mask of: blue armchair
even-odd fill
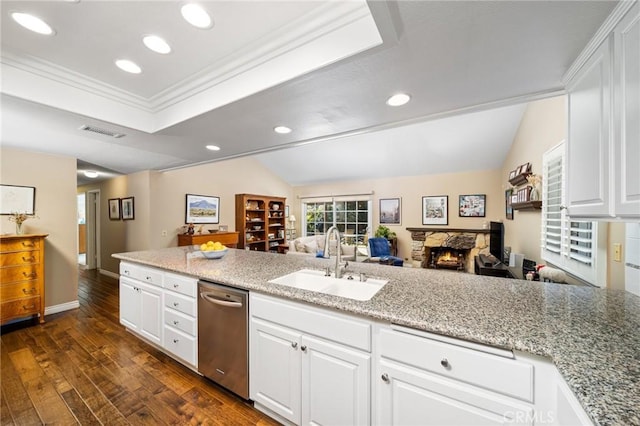
[[[369,238],[369,249],[371,260],[378,259],[380,263],[389,264],[396,266],[403,266],[403,260],[398,257],[392,256],[390,252],[390,246],[388,241],[386,238],[377,237],[373,238]]]

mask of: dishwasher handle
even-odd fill
[[[240,308],[244,305],[242,302],[234,301],[230,301],[218,298],[214,292],[201,292],[200,295],[203,299],[211,303],[223,306],[236,308]]]

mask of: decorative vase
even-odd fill
[[[540,200],[540,196],[539,189],[538,190],[537,186],[532,186],[531,192],[530,195],[530,201],[536,201]]]
[[[24,224],[16,222],[16,235],[21,235],[23,234],[23,230],[22,225]]]

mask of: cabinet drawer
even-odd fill
[[[165,306],[191,316],[195,317],[197,312],[196,303],[196,299],[188,297],[175,293],[170,292],[166,292],[164,297],[165,301]]]
[[[196,360],[197,346],[197,339],[173,328],[165,325],[164,334],[164,341],[163,345],[166,350],[189,363],[194,366],[197,366]]]
[[[0,266],[4,267],[9,266],[16,266],[40,263],[40,251],[22,251],[20,252],[3,253],[0,257]]]
[[[196,297],[197,289],[197,279],[192,277],[169,273],[164,273],[164,288],[192,297]]]
[[[163,275],[162,271],[152,268],[130,263],[122,262],[120,264],[120,274],[124,276],[132,278],[150,284],[158,286],[162,286],[163,279]]]
[[[40,269],[39,265],[26,265],[22,266],[6,267],[0,269],[0,281],[2,284],[14,282],[32,280],[36,280],[40,278],[39,269]]]
[[[22,282],[8,284],[0,286],[0,300],[5,301],[13,299],[24,298],[40,295],[39,288],[39,283],[36,281],[24,281]]]
[[[369,322],[346,316],[333,311],[316,308],[312,306],[304,305],[250,293],[251,297],[249,306],[252,317],[257,317],[330,340],[348,345],[369,352],[371,351],[371,327]]]
[[[516,360],[488,353],[398,331],[383,329],[380,333],[380,357],[390,359],[450,378],[462,381],[529,402],[533,402],[533,366]]]
[[[169,308],[165,307],[164,316],[165,320],[165,324],[180,330],[192,336],[196,336],[197,324],[195,318],[184,314]]]
[[[0,251],[4,253],[5,252],[17,251],[32,250],[36,250],[40,248],[40,240],[37,238],[25,238],[23,239],[18,239],[4,240],[0,242]]]
[[[0,321],[4,322],[4,321],[9,319],[18,318],[29,315],[40,313],[40,296],[35,296],[33,297],[19,299],[3,302],[0,307]]]

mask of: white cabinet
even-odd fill
[[[294,424],[334,424],[365,425],[370,424],[370,381],[371,355],[367,352],[370,347],[370,325],[365,321],[321,309],[258,295],[252,293],[250,303],[251,316],[250,343],[250,395],[257,408],[276,415]]]
[[[197,367],[197,282],[196,278],[165,272],[163,280],[164,294],[164,312],[163,347],[173,355],[185,361],[192,366]]]
[[[120,322],[132,331],[136,332],[150,341],[159,345],[162,345],[162,289],[153,285],[149,285],[139,281],[123,277],[120,280]]]
[[[614,121],[619,129],[618,133],[614,135],[614,162],[615,214],[622,217],[639,218],[640,214],[640,3],[636,3],[634,7],[627,13],[614,30]]]
[[[377,364],[376,392],[378,400],[375,424],[384,425],[456,425],[460,424],[495,425],[509,423],[534,424],[534,370],[532,365],[515,360],[510,352],[487,348],[487,352],[453,344],[440,337],[429,338],[429,334],[411,330],[407,332],[383,328],[378,335],[379,358]]]
[[[567,86],[568,95],[567,198],[569,214],[572,218],[640,218],[640,107],[640,5],[636,2],[571,79]],[[621,3],[620,7],[629,7],[629,3]]]

